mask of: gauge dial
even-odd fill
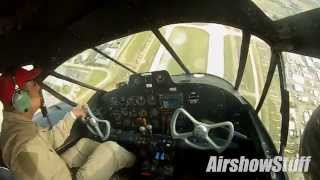
[[[157,101],[156,102],[156,97],[153,95],[149,95],[147,98],[147,104],[152,106],[156,105]]]
[[[114,125],[119,126],[121,126],[121,122],[122,118],[121,112],[117,111],[113,111],[112,114],[112,115],[114,119],[113,123],[114,121]]]
[[[155,79],[158,84],[163,84],[166,80],[167,79],[163,76],[164,75],[160,73],[156,75]]]
[[[136,105],[135,98],[132,96],[130,96],[127,100],[127,105],[130,106],[135,106]]]
[[[122,116],[126,116],[125,117],[129,115],[129,112],[127,108],[122,108],[121,111]]]
[[[145,109],[141,109],[139,112],[139,116],[142,117],[147,117],[148,113]]]
[[[119,101],[120,105],[125,105],[126,103],[126,98],[122,96],[123,97],[120,97]]]
[[[138,116],[138,114],[136,110],[135,109],[131,109],[129,112],[129,116],[132,118],[134,118]]]
[[[136,99],[136,104],[140,106],[141,106],[145,105],[146,101],[146,99],[142,96],[138,96]]]
[[[119,105],[119,101],[117,97],[113,96],[112,98],[111,96],[110,102],[111,106],[115,106]]]
[[[189,104],[196,104],[200,103],[200,97],[198,93],[196,92],[191,92],[188,96],[188,100]]]

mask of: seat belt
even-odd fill
[[[49,117],[46,105],[45,104],[44,97],[41,89],[40,93],[41,99],[41,105],[40,109],[44,119],[46,120],[49,126],[49,130],[51,130],[53,127],[52,123]]]

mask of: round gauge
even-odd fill
[[[158,84],[163,84],[166,80],[166,78],[162,75],[164,74],[160,74],[160,73],[156,75],[155,79]]]
[[[136,99],[136,104],[140,106],[141,106],[145,105],[146,101],[146,99],[142,96],[138,96]]]
[[[112,114],[112,115],[114,119],[113,124],[114,122],[114,125],[118,126],[122,125],[121,124],[122,117],[121,112],[117,111],[113,111]]]
[[[116,110],[112,112],[112,115],[115,120],[120,119],[121,119],[121,113],[118,111]]]
[[[124,116],[128,116],[129,114],[129,113],[128,109],[124,108],[121,109],[121,114]]]
[[[110,102],[111,106],[117,106],[119,103],[119,101],[117,97],[113,96],[112,98],[111,96]]]
[[[139,116],[142,117],[146,117],[148,114],[146,110],[145,109],[141,109],[139,112]]]
[[[119,101],[120,105],[125,105],[126,103],[126,98],[122,96],[123,97],[120,97]]]
[[[127,100],[127,102],[126,102],[128,106],[135,106],[135,98],[132,96],[130,96]]]
[[[129,112],[129,116],[133,118],[138,116],[138,114],[136,110],[135,109],[131,109]]]
[[[196,104],[200,103],[200,97],[198,93],[196,92],[191,92],[188,96],[188,100],[189,104]]]
[[[156,97],[153,95],[149,95],[147,98],[147,104],[152,106],[156,105]]]

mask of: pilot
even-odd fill
[[[318,180],[320,176],[320,152],[319,154],[320,146],[320,107],[318,107],[313,113],[310,118],[304,130],[303,134],[301,138],[300,149],[300,155],[303,156],[311,156],[311,160],[310,164],[309,171],[304,174],[305,178],[305,180]]]
[[[73,179],[82,180],[106,180],[111,178],[115,172],[123,168],[131,167],[135,161],[135,156],[131,153],[116,143],[110,141],[102,143],[98,143],[92,140],[83,138],[78,141],[77,144],[70,148],[60,156],[54,150],[62,145],[70,133],[72,125],[76,120],[86,116],[86,111],[81,107],[76,107],[69,113],[56,125],[51,130],[38,127],[33,123],[32,119],[34,114],[41,106],[43,101],[41,93],[41,89],[36,80],[41,73],[41,69],[35,68],[29,71],[19,67],[15,72],[7,73],[3,74],[0,78],[0,99],[4,105],[4,110],[3,121],[0,139],[0,147],[2,151],[2,157],[5,164],[12,172],[16,180],[69,180]],[[70,169],[77,169],[76,173],[71,173]]]

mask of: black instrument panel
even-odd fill
[[[201,119],[207,119],[214,121],[224,121],[226,112],[227,97],[223,91],[211,86],[199,84],[178,83],[174,83],[167,71],[157,71],[152,73],[132,75],[129,80],[128,84],[110,92],[104,94],[99,97],[94,108],[98,117],[109,120],[113,129],[117,129],[123,131],[137,130],[142,126],[147,127],[147,125],[151,125],[154,134],[170,134],[170,123],[173,112],[178,108],[182,107],[195,117]],[[192,131],[193,127],[192,123],[182,115],[177,122],[177,127],[178,132],[183,132]]]

